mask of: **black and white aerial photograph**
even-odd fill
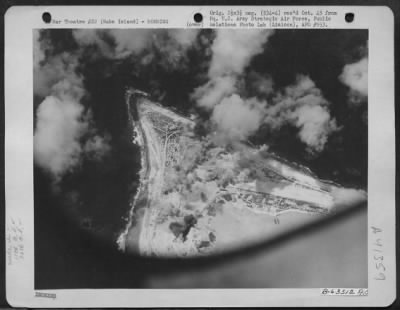
[[[166,289],[209,288],[320,288],[327,287],[368,288],[367,188],[368,172],[368,29],[196,29],[33,29],[34,208],[34,231],[35,289],[153,288]]]

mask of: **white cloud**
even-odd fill
[[[83,78],[76,73],[79,63],[77,54],[64,53],[46,57],[43,48],[48,48],[42,45],[36,32],[34,36],[34,93],[45,98],[36,109],[36,118],[34,138],[34,159],[36,164],[51,173],[57,183],[64,174],[77,168],[85,155],[99,160],[109,149],[108,139],[98,135],[92,121],[90,109],[84,107],[80,102],[86,92],[83,86]]]
[[[166,70],[170,70],[185,69],[187,66],[187,52],[191,47],[195,46],[196,41],[199,30],[197,29],[171,29],[167,30],[158,30],[153,36],[152,48],[149,53],[160,56],[155,60]]]
[[[321,152],[324,148],[330,134],[337,128],[335,120],[331,119],[330,113],[327,108],[317,105],[315,106],[305,105],[298,108],[295,113],[295,118],[294,123],[299,129],[299,133],[298,133],[300,140],[304,142],[311,150],[311,152]]]
[[[160,61],[163,66],[174,69],[179,68],[179,61],[185,58],[187,51],[195,42],[200,29],[170,29],[166,30],[154,29],[108,29],[104,30],[86,29],[73,30],[73,35],[77,43],[81,46],[88,46],[92,45],[97,46],[104,57],[115,59],[122,59],[133,56],[142,56],[142,65],[147,64],[154,59],[156,53],[161,53]]]
[[[331,117],[328,107],[329,103],[323,96],[321,92],[315,85],[313,81],[307,76],[299,75],[295,84],[286,87],[283,93],[279,93],[274,99],[272,104],[267,107],[264,121],[271,130],[278,130],[284,125],[289,124],[299,129],[298,134],[301,141],[307,145],[307,148],[310,153],[317,153],[322,151],[328,139],[329,135],[338,129],[335,119]]]
[[[271,104],[255,99],[240,98],[238,84],[246,68],[250,63],[252,58],[263,51],[263,47],[274,31],[268,30],[218,30],[211,46],[212,56],[208,73],[209,81],[196,89],[192,96],[196,101],[198,106],[211,110],[211,120],[217,130],[216,136],[240,140],[246,139],[257,131],[263,124],[272,131],[276,131],[285,125],[290,125],[298,129],[298,137],[306,146],[309,153],[317,153],[323,150],[331,133],[338,130],[335,119],[330,116],[329,103],[324,97],[313,81],[307,76],[299,75],[295,84],[287,87],[282,92],[276,93]],[[251,89],[259,96],[269,96],[274,94],[272,78],[251,71],[248,80]]]
[[[109,149],[108,140],[97,135],[92,123],[90,115],[79,102],[84,93],[83,89],[67,80],[63,80],[52,86],[52,95],[45,98],[38,108],[36,113],[37,119],[34,137],[34,157],[36,164],[50,172],[57,181],[66,173],[71,171],[80,164],[84,155],[90,156],[96,159],[100,159]]]
[[[80,101],[86,93],[82,76],[79,75],[80,58],[85,48],[92,46],[96,47],[94,55],[113,59],[120,59],[133,56],[138,57],[138,61],[142,63],[152,59],[157,55],[159,64],[168,69],[178,69],[185,65],[186,52],[195,44],[199,29],[187,30],[177,29],[165,30],[143,29],[107,29],[103,30],[87,29],[77,29],[72,32],[74,38],[79,47],[73,52],[66,52],[59,54],[54,54],[53,47],[40,37],[40,31],[33,31],[34,55],[34,90],[35,94],[45,98],[38,107],[36,113],[35,150],[35,161],[38,165],[52,173],[59,180],[63,174],[76,168],[80,164],[84,157],[99,159],[111,148],[108,142],[109,138],[98,135],[91,116],[91,111],[89,107],[84,108]]]
[[[169,29],[168,32],[169,36],[175,40],[179,45],[186,49],[190,47],[194,44],[196,39],[199,32],[199,29]]]
[[[338,77],[342,83],[346,85],[350,88],[350,103],[357,103],[365,99],[368,95],[368,58],[366,57],[355,63],[345,65],[343,69],[342,74]]]
[[[195,99],[197,99],[197,104],[201,107],[208,109],[211,109],[215,106],[220,103],[223,98],[232,94],[236,91],[235,82],[236,84],[236,78],[231,76],[221,76],[208,81],[209,82],[197,88],[196,88],[192,96]]]
[[[42,59],[42,65],[38,64],[34,69],[34,93],[39,96],[44,97],[50,95],[52,86],[65,79],[72,83],[79,86],[82,82],[82,78],[75,73],[76,69],[78,65],[78,60],[76,55],[68,53],[63,53],[52,57],[50,57],[47,59]]]
[[[218,29],[216,37],[214,40],[211,48],[212,52],[212,58],[208,74],[210,78],[221,76],[227,74],[241,74],[243,71],[249,64],[252,58],[263,51],[263,46],[267,41],[273,30],[261,29],[236,30],[226,29]]]
[[[97,46],[101,54],[106,57],[111,57],[109,58],[115,57],[114,51],[108,43],[104,39],[105,33],[106,35],[106,30],[84,29],[75,29],[72,33],[75,40],[79,46]]]
[[[212,121],[217,128],[217,137],[227,141],[240,141],[246,139],[257,131],[262,121],[265,104],[258,101],[254,98],[244,100],[236,94],[234,94],[229,97],[225,97],[215,108],[211,117]]]
[[[118,59],[127,57],[131,55],[138,54],[150,46],[152,39],[152,30],[148,29],[139,29],[135,30],[129,29],[107,29],[103,30],[95,29],[77,29],[73,31],[73,37],[80,47],[91,46],[97,46],[104,57]]]
[[[151,29],[139,29],[135,30],[127,29],[111,29],[106,31],[115,41],[115,50],[114,50],[116,58],[123,58],[128,56],[132,54],[138,54],[151,45],[153,32]]]
[[[83,107],[74,101],[62,101],[58,98],[54,96],[49,96],[41,103],[37,111],[37,124],[34,139],[34,145],[35,161],[38,165],[52,173],[57,178],[61,177],[66,172],[79,163],[82,151],[79,139],[85,131],[87,126],[81,119],[81,115],[83,111]]]
[[[252,58],[263,51],[263,46],[267,41],[269,37],[274,32],[271,30],[240,30],[220,29],[216,31],[216,36],[211,46],[212,55],[208,73],[209,81],[203,85],[195,89],[192,96],[200,107],[211,109],[215,106],[220,103],[223,98],[232,94],[237,91],[236,88],[237,80],[249,64]]]
[[[212,121],[217,131],[216,136],[227,138],[230,140],[236,139],[241,140],[246,139],[249,135],[254,133],[259,127],[262,118],[261,107],[262,103],[256,102],[256,99],[242,99],[238,94],[238,82],[253,57],[263,51],[263,47],[266,42],[273,31],[264,29],[248,30],[240,30],[218,29],[216,32],[216,36],[211,45],[210,49],[212,53],[210,65],[208,71],[209,80],[203,85],[195,89],[191,97],[196,100],[197,105],[210,111]]]

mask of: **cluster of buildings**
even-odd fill
[[[220,195],[216,200],[220,203],[228,203],[232,202],[237,203],[242,203],[249,208],[253,209],[255,211],[266,213],[276,216],[284,212],[293,211],[309,213],[313,213],[324,214],[328,212],[328,210],[314,203],[280,196],[264,192],[259,192],[236,187],[232,187],[229,191],[222,191]]]

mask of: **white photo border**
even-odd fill
[[[394,108],[394,15],[390,8],[383,6],[279,6],[280,10],[334,10],[338,13],[325,29],[369,29],[368,118],[368,296],[322,296],[320,289],[186,289],[173,290],[167,289],[70,289],[38,291],[34,289],[34,209],[33,186],[33,86],[32,29],[53,28],[93,28],[89,25],[44,24],[41,16],[46,10],[59,19],[118,18],[132,19],[133,15],[142,18],[164,18],[167,11],[169,22],[164,28],[186,28],[192,21],[194,12],[201,12],[205,17],[210,10],[247,9],[255,10],[279,8],[275,6],[173,6],[121,6],[117,7],[95,6],[22,6],[9,8],[5,16],[5,182],[6,204],[6,291],[7,301],[14,307],[157,307],[238,307],[277,306],[281,307],[304,306],[388,306],[396,299],[395,215],[395,131]],[[378,272],[373,250],[377,237],[384,247],[385,280],[375,280]],[[9,259],[15,245],[13,229],[22,230],[20,244],[23,249],[20,259]],[[163,28],[159,24],[133,25],[98,25],[94,28]],[[353,12],[356,17],[353,23],[346,23],[344,17],[346,12]],[[56,298],[35,298],[37,293],[56,294]],[[206,17],[200,27],[209,28]]]

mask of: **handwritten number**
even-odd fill
[[[382,229],[372,226],[371,227],[372,231],[374,234],[382,232]]]

